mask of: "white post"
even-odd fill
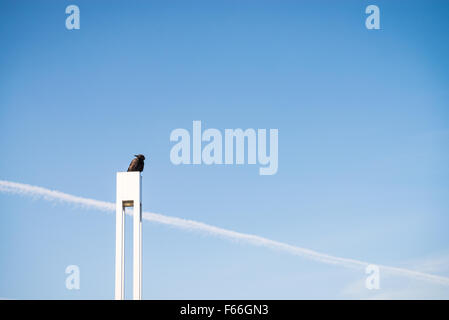
[[[138,189],[139,187],[138,198],[134,201],[133,216],[133,300],[141,300],[142,286],[142,214],[141,191],[141,176],[139,171],[139,181]]]
[[[116,238],[115,279],[115,300],[124,300],[124,217],[125,207],[133,207],[133,300],[141,300],[142,286],[142,213],[141,190],[142,180],[140,172],[117,172],[116,210]]]
[[[116,244],[115,267],[115,300],[124,300],[124,207],[122,206],[122,202],[119,198],[118,177],[117,180],[117,189],[116,212]]]

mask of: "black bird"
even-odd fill
[[[145,156],[141,154],[135,155],[136,159],[135,157],[131,162],[127,171],[129,172],[132,171],[138,171],[142,172],[144,168],[144,164]]]

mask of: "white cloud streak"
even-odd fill
[[[353,269],[364,270],[370,263],[362,261],[334,256],[273,240],[255,235],[238,232],[214,226],[200,222],[148,212],[143,212],[143,219],[153,222],[171,226],[190,231],[199,231],[214,236],[272,249],[324,263]],[[0,192],[30,196],[52,202],[60,202],[74,204],[84,207],[97,209],[103,211],[115,211],[115,203],[80,197],[65,193],[37,186],[2,180],[0,180]],[[449,278],[421,272],[415,271],[409,269],[377,265],[384,272],[416,279],[428,281],[442,285],[449,286]]]

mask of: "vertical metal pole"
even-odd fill
[[[115,265],[115,300],[124,300],[124,210],[123,206],[122,201],[117,201],[116,206],[116,242]]]
[[[141,200],[142,196],[142,178],[139,172],[117,172],[116,217],[116,245],[115,268],[115,299],[122,300],[125,298],[125,288],[124,284],[125,280],[125,275],[124,270],[125,266],[124,262],[125,258],[124,251],[124,239],[125,207],[133,206],[133,298],[135,300],[140,300],[142,296],[142,204]]]
[[[142,220],[141,190],[142,179],[139,175],[139,186],[138,199],[134,199],[133,218],[133,300],[141,300],[142,290],[142,227],[141,229]]]

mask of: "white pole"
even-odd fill
[[[115,300],[124,300],[124,209],[122,205],[122,201],[117,200],[116,207],[116,244],[115,267]]]
[[[133,207],[133,300],[140,300],[142,295],[142,213],[141,190],[142,182],[140,172],[117,172],[116,210],[116,246],[115,269],[115,300],[124,300],[124,262],[125,258],[124,251],[124,219],[125,207]]]
[[[139,173],[139,190],[138,199],[136,199],[134,203],[133,214],[133,300],[141,300],[141,296],[142,276],[142,236],[141,232],[142,216],[141,191],[141,177]]]

